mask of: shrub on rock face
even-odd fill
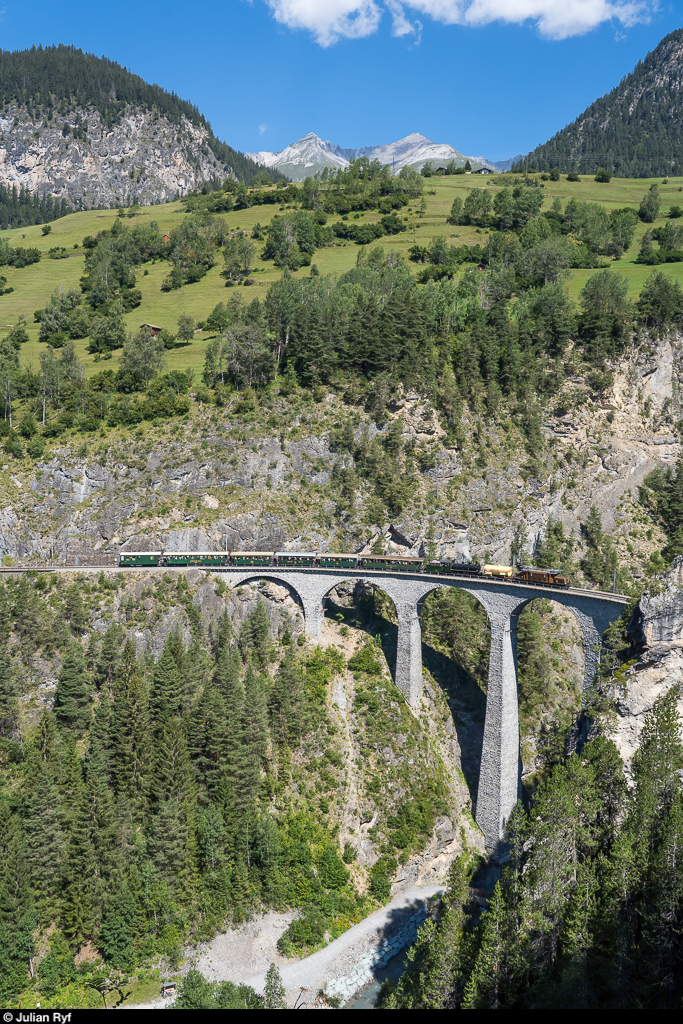
[[[397,869],[397,863],[394,858],[384,855],[373,866],[370,873],[370,890],[373,896],[381,902],[387,901],[391,894],[391,877]]]
[[[367,644],[352,656],[348,663],[349,669],[353,672],[363,672],[369,675],[380,675],[382,670],[381,665],[375,656],[371,645]]]

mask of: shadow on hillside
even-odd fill
[[[444,693],[449,705],[461,756],[461,766],[474,808],[477,796],[486,706],[486,697],[473,676],[460,664],[423,642],[422,647],[422,658],[423,664]]]
[[[406,905],[389,910],[387,919],[377,934],[376,945],[391,944],[392,948],[384,955],[389,960],[371,968],[375,980],[352,998],[346,1008],[361,1009],[369,1009],[377,1006],[381,986],[384,981],[396,983],[406,968],[406,953],[415,940],[415,932],[411,929],[410,935],[406,935],[406,930],[413,917],[424,914],[425,902],[424,898],[414,898]],[[431,905],[436,908],[439,903],[438,897]]]

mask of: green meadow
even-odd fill
[[[111,227],[118,213],[114,210],[77,212],[52,223],[52,233],[43,237],[40,225],[2,232],[11,245],[38,247],[45,254],[39,263],[20,269],[6,267],[2,270],[14,292],[0,296],[0,331],[9,329],[23,315],[28,319],[29,342],[22,347],[22,359],[37,369],[40,346],[34,311],[45,306],[55,289],[77,287],[84,270],[83,238]],[[635,263],[641,237],[647,228],[663,224],[671,206],[683,204],[683,178],[659,179],[614,179],[605,185],[587,177],[578,182],[569,182],[564,177],[559,182],[544,181],[544,209],[558,196],[564,206],[571,198],[603,204],[608,210],[628,206],[636,209],[651,184],[657,183],[662,201],[660,216],[653,226],[639,222],[633,244],[620,260],[611,261],[612,268],[627,277],[630,297],[636,298],[653,268]],[[446,224],[454,196],[464,197],[471,188],[498,189],[506,176],[459,175],[424,179],[425,211],[420,210],[420,199],[401,211],[407,231],[380,239],[377,244],[406,257],[412,244],[428,245],[436,236],[444,235],[450,244],[486,244],[487,230]],[[136,271],[137,286],[142,293],[142,304],[125,316],[130,331],[145,323],[154,323],[174,331],[181,313],[203,321],[218,302],[225,301],[230,294],[221,275],[222,266],[219,262],[202,280],[170,292],[161,292],[161,283],[170,270],[166,260],[140,266]],[[341,275],[355,265],[361,247],[350,241],[317,250],[312,258],[321,275]],[[135,224],[155,221],[162,232],[169,232],[186,217],[183,200],[163,205],[131,208],[126,223]],[[251,232],[256,224],[267,225],[273,216],[289,208],[270,205],[235,211],[222,215],[229,229]],[[167,369],[201,369],[208,334],[199,331],[191,344],[168,351]],[[242,290],[244,301],[264,297],[268,287],[282,272],[257,255],[252,272],[253,285]],[[573,270],[567,285],[570,295],[576,299],[593,270]],[[87,340],[76,341],[78,355],[90,374],[103,367],[87,351]],[[660,269],[683,284],[683,263],[663,265]],[[381,218],[375,211],[359,215],[350,214],[348,219],[371,223]],[[49,249],[63,246],[69,255],[62,259],[48,259]],[[115,370],[119,362],[116,351],[105,365]],[[308,277],[311,268],[304,267],[295,272],[295,277]],[[418,268],[408,263],[416,274]]]

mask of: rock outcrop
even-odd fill
[[[639,652],[638,658],[621,677],[617,698],[618,721],[611,735],[627,765],[636,750],[645,717],[657,699],[683,682],[683,556],[679,556],[674,561],[668,573],[661,580],[656,592],[645,592],[634,611],[628,630],[633,645]],[[679,711],[683,717],[683,687],[679,696]]]
[[[133,204],[152,205],[175,199],[209,180],[231,176],[231,168],[220,162],[209,147],[210,134],[206,126],[193,124],[185,117],[178,125],[154,112],[131,109],[113,126],[107,125],[97,110],[77,108],[65,114],[56,112],[50,120],[32,118],[26,109],[13,105],[0,114],[0,180],[7,186],[25,187],[32,191],[66,199],[77,206],[90,207]]]

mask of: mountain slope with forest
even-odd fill
[[[69,201],[74,206],[105,206],[134,203],[147,205],[173,199],[209,181],[216,182],[231,177],[247,182],[263,171],[253,161],[216,138],[208,122],[194,105],[128,71],[114,62],[68,46],[59,46],[0,53],[0,178],[3,184]],[[272,178],[282,177],[275,171]]]
[[[266,582],[234,589],[201,570],[127,574],[112,567],[120,550],[359,550],[557,566],[583,587],[627,590],[635,598],[683,547],[683,253],[677,178],[663,183],[579,181],[540,175],[421,175],[405,166],[398,175],[363,162],[301,185],[250,188],[234,182],[162,207],[88,211],[3,233],[0,351],[0,551],[0,823],[0,994],[8,1005],[90,1006],[95,985],[178,966],[184,947],[269,907],[297,911],[282,951],[307,951],[345,928],[408,882],[442,876],[452,862],[452,903],[483,845],[470,816],[477,790],[488,676],[489,630],[484,609],[460,589],[428,595],[421,612],[425,698],[413,713],[390,676],[397,649],[397,609],[379,589],[345,583],[329,594],[319,648],[306,641],[301,609],[286,588]],[[566,758],[586,734],[601,731],[630,757],[642,717],[658,691],[658,662],[636,675],[623,620],[607,636],[596,691],[582,695],[583,658],[578,622],[539,593],[517,625],[522,776],[526,802],[535,794],[554,843],[572,839],[571,858],[533,830],[520,889],[532,918],[510,896],[504,920],[546,924],[563,946],[515,935],[525,970],[500,990],[507,1001],[555,998],[534,966],[571,981],[572,941],[581,907],[576,854],[608,902],[613,852],[638,835],[638,808],[624,792],[621,759],[603,735],[578,758]],[[466,925],[481,971],[449,974],[436,956],[448,1006],[462,1001],[458,987],[487,977],[487,945]],[[450,918],[456,934],[432,931],[460,956],[460,917]],[[577,807],[585,827],[570,834],[562,809]],[[627,951],[644,948],[640,928],[622,935]],[[647,890],[660,870],[655,860],[638,875]],[[609,940],[605,918],[591,914],[587,925]],[[658,858],[674,847],[646,830]],[[64,573],[30,572],[52,556]],[[635,914],[644,907],[638,888],[627,893]],[[537,899],[558,891],[559,907]],[[482,987],[471,999],[488,1006]]]
[[[544,171],[559,167],[560,171],[593,174],[601,166],[620,176],[637,177],[680,175],[683,171],[683,29],[670,34],[609,93],[594,102],[573,122],[526,156],[526,166]]]

